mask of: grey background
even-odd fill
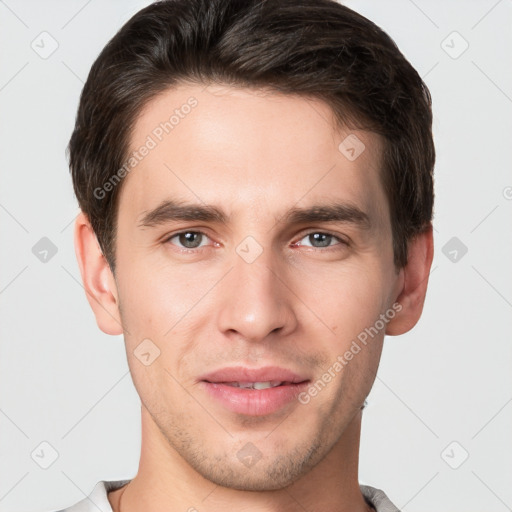
[[[416,328],[403,336],[386,338],[380,370],[364,416],[361,444],[360,482],[382,488],[402,511],[503,511],[512,509],[512,388],[510,384],[512,308],[512,208],[511,139],[512,133],[511,0],[452,1],[398,0],[345,2],[387,31],[426,81],[434,98],[434,130],[437,149],[435,227],[436,252],[423,316]],[[64,152],[72,127],[81,88],[94,58],[119,27],[148,1],[52,1],[0,0],[0,221],[2,242],[0,246],[0,510],[17,512],[59,509],[83,499],[100,479],[132,478],[137,472],[140,443],[140,401],[130,379],[122,337],[105,336],[97,327],[82,287],[72,241],[74,218],[78,213]]]

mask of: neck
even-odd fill
[[[241,509],[247,512],[290,512],[302,509],[310,511],[365,512],[372,510],[366,503],[359,489],[358,476],[359,443],[361,424],[361,410],[356,415],[327,455],[313,469],[285,488],[268,491],[246,491],[219,486],[204,478],[187,463],[169,444],[156,425],[147,410],[142,405],[142,446],[138,472],[131,482],[122,488],[109,494],[109,499],[114,512],[141,512],[145,510],[181,510],[217,512]]]

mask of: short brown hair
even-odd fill
[[[153,3],[133,16],[109,42],[93,64],[81,95],[75,126],[68,146],[69,162],[74,188],[80,207],[90,221],[104,255],[114,273],[118,197],[122,185],[111,187],[99,197],[96,193],[123,165],[127,158],[133,126],[143,107],[158,94],[183,82],[202,83],[219,83],[235,86],[262,88],[321,99],[329,105],[341,125],[369,130],[383,135],[385,142],[382,164],[382,182],[390,206],[395,267],[399,269],[407,263],[409,240],[430,226],[434,201],[433,174],[435,155],[432,133],[431,97],[426,85],[389,36],[368,19],[333,0],[164,0]]]

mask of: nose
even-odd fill
[[[234,259],[234,267],[221,283],[219,302],[220,306],[217,320],[219,330],[227,336],[242,338],[251,342],[263,341],[272,333],[279,334],[283,336],[293,331],[297,325],[297,319],[294,306],[296,298],[289,286],[287,277],[289,273],[282,262],[277,261],[270,250],[265,250],[254,262],[248,262],[237,255]]]

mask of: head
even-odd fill
[[[421,315],[432,257],[432,226],[434,153],[430,93],[417,73],[385,32],[360,15],[331,0],[236,1],[232,0],[178,0],[157,2],[139,12],[121,28],[95,61],[83,90],[68,153],[74,188],[82,212],[75,226],[75,243],[83,281],[99,327],[108,334],[124,334],[130,371],[145,410],[171,448],[203,476],[224,486],[259,490],[283,487],[313,469],[343,436],[358,414],[375,378],[385,334],[402,334],[413,327]],[[205,390],[205,375],[227,366],[261,367],[278,366],[291,370],[306,382],[297,398],[269,414],[238,413],[225,407]],[[240,452],[254,445],[260,458],[250,470],[240,462]]]

